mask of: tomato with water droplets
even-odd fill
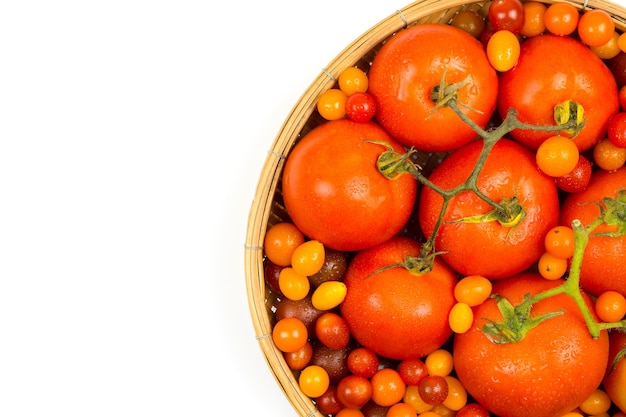
[[[589,149],[606,135],[609,120],[619,109],[618,91],[615,79],[603,61],[586,46],[579,41],[570,37],[547,34],[528,39],[522,43],[517,64],[513,69],[502,74],[500,78],[498,101],[498,112],[503,118],[511,108],[516,109],[520,121],[535,125],[555,125],[554,115],[555,107],[569,100],[583,106],[584,128],[572,139],[581,152]],[[513,139],[530,148],[536,150],[543,141],[556,133],[539,130],[517,129],[510,133]]]
[[[520,145],[508,139],[500,139],[492,149],[478,177],[477,187],[488,197],[500,205],[504,199],[516,198],[526,215],[520,215],[519,221],[511,225],[499,220],[481,221],[477,218],[492,212],[495,208],[471,191],[460,193],[450,199],[440,227],[435,238],[434,250],[443,252],[440,256],[454,269],[462,275],[480,275],[490,279],[501,279],[522,271],[534,264],[544,252],[544,237],[549,230],[558,224],[559,214],[559,201],[557,189],[553,179],[541,172],[537,167],[534,154]],[[448,190],[464,183],[473,169],[482,149],[482,142],[476,141],[450,154],[432,172],[428,178],[438,187]],[[443,197],[429,187],[424,187],[420,194],[418,217],[421,228],[426,236],[432,236],[443,204]]]
[[[602,381],[608,360],[609,338],[604,329],[597,340],[592,338],[579,308],[571,297],[566,294],[559,294],[533,304],[529,314],[533,318],[542,314],[565,311],[543,321],[525,334],[521,340],[495,344],[484,330],[484,325],[493,322],[503,322],[503,317],[497,306],[497,299],[491,298],[475,308],[474,324],[468,332],[455,335],[453,348],[454,354],[454,365],[458,378],[466,388],[469,395],[495,415],[513,417],[529,416],[548,417],[563,415],[576,407],[590,396]],[[549,281],[534,273],[523,273],[494,283],[493,292],[506,299],[514,306],[522,302],[526,294],[534,295],[562,284],[564,280]],[[582,293],[583,298],[589,307],[593,309],[591,298]]]
[[[376,160],[390,146],[399,152],[404,152],[403,147],[378,125],[372,122],[357,123],[346,119],[325,122],[310,131],[293,147],[284,166],[282,189],[286,209],[294,224],[307,236],[322,243],[327,248],[344,251],[354,251],[374,246],[383,242],[395,235],[404,227],[412,212],[417,188],[416,180],[411,175],[405,175],[393,180],[387,179],[377,169]]]
[[[497,74],[488,61],[485,51],[473,36],[461,29],[447,24],[422,24],[412,26],[398,32],[386,41],[373,59],[369,74],[369,92],[375,97],[377,104],[377,121],[394,137],[404,145],[427,151],[449,151],[469,142],[477,136],[475,131],[450,108],[444,105],[444,95],[457,94],[460,110],[480,126],[486,126],[494,112],[498,87]]]
[[[440,259],[436,257],[432,271],[421,275],[416,275],[403,266],[399,266],[407,256],[419,256],[420,246],[418,242],[406,237],[395,237],[380,245],[357,253],[348,267],[344,280],[347,287],[347,295],[340,307],[342,316],[346,319],[354,339],[383,357],[398,360],[423,357],[441,347],[451,335],[451,330],[448,325],[448,315],[455,302],[454,295],[454,286],[457,280],[455,273]]]

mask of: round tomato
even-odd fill
[[[519,33],[523,27],[525,19],[524,6],[520,0],[496,0],[491,2],[488,11],[488,15],[489,21],[496,30],[507,30],[515,34]]]
[[[547,34],[528,39],[522,44],[519,58],[516,67],[501,75],[498,100],[498,111],[502,117],[512,108],[517,109],[519,120],[535,125],[554,125],[554,107],[569,100],[583,105],[585,126],[573,140],[581,152],[589,149],[606,135],[609,120],[619,109],[617,84],[609,69],[588,47],[571,37]],[[511,134],[514,139],[532,149],[536,150],[545,139],[556,134],[552,132],[515,129]]]
[[[609,333],[609,360],[607,368],[607,373],[603,381],[603,385],[604,389],[614,403],[621,411],[626,413],[626,357],[624,349],[626,349],[626,333],[623,328],[622,331],[614,330]]]
[[[409,218],[414,205],[417,186],[416,181],[411,175],[404,175],[394,180],[387,179],[377,170],[376,160],[387,147],[370,141],[382,141],[400,152],[404,152],[402,146],[394,140],[378,125],[372,122],[357,123],[346,119],[341,119],[324,123],[308,132],[294,147],[288,156],[284,167],[282,189],[285,206],[294,224],[308,237],[319,241],[329,248],[344,251],[355,251],[382,243],[401,230]]]
[[[553,180],[537,168],[534,154],[520,145],[508,139],[500,139],[492,149],[478,177],[477,188],[498,204],[504,198],[516,196],[526,213],[525,217],[514,227],[504,225],[497,221],[463,221],[463,219],[492,212],[494,208],[471,191],[462,192],[451,198],[434,242],[435,252],[442,251],[441,257],[454,269],[462,275],[481,275],[490,279],[501,279],[522,271],[534,264],[544,252],[544,239],[547,232],[559,222],[559,204],[557,188]],[[430,175],[429,180],[442,189],[449,190],[465,182],[475,165],[482,148],[482,141],[476,141],[448,155]],[[429,237],[433,234],[443,203],[442,196],[429,187],[423,187],[419,201],[419,223],[424,234]]]
[[[356,341],[384,357],[398,360],[423,357],[442,346],[452,333],[448,323],[448,315],[454,303],[454,286],[457,280],[454,272],[440,259],[436,258],[431,272],[416,275],[403,266],[392,266],[401,264],[407,256],[418,257],[421,245],[415,240],[405,237],[395,237],[380,245],[357,253],[348,267],[344,280],[347,287],[347,294],[344,302],[340,305],[341,313],[348,323],[352,335]]]
[[[491,66],[481,45],[474,37],[461,29],[445,24],[420,24],[398,32],[383,45],[374,58],[369,73],[369,92],[377,99],[377,120],[390,134],[403,144],[427,151],[449,151],[469,142],[476,137],[476,132],[471,128],[450,108],[440,104],[438,108],[435,101],[442,103],[439,95],[452,88],[450,84],[466,82],[455,94],[462,105],[458,107],[479,126],[486,126],[495,110],[498,88],[498,79],[495,71]],[[442,79],[445,84],[441,92]]]
[[[530,316],[535,317],[547,313],[564,311],[564,313],[549,318],[529,330],[520,341],[507,343],[494,343],[483,329],[484,324],[492,322],[503,322],[503,317],[493,297],[476,307],[473,326],[468,332],[454,336],[454,366],[458,377],[472,397],[496,415],[511,417],[533,416],[548,417],[563,415],[576,407],[594,392],[603,379],[608,361],[609,341],[607,331],[602,331],[598,339],[592,339],[581,312],[571,297],[565,294],[559,294],[533,304]],[[527,294],[534,295],[561,284],[564,280],[549,281],[534,273],[524,273],[494,283],[493,291],[506,299],[514,306],[520,304]],[[590,298],[583,294],[586,301],[592,309]]]
[[[616,231],[618,226],[601,225],[592,231],[583,257],[580,275],[580,284],[588,292],[596,296],[605,291],[612,290],[617,291],[626,297],[626,269],[624,265],[626,250],[626,234],[618,237],[593,236],[593,233]],[[577,193],[570,194],[564,201],[561,208],[560,224],[570,226],[574,219],[580,220],[585,227],[600,216],[601,212],[597,203],[601,203],[606,196],[615,200],[619,191],[624,189],[626,185],[626,166],[614,171],[597,170],[593,172],[589,184],[585,190]],[[624,217],[626,209],[622,202],[621,215],[621,227],[625,227]]]

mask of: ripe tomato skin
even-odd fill
[[[523,339],[517,343],[497,344],[490,341],[482,330],[485,320],[502,321],[502,316],[497,307],[495,299],[490,299],[476,308],[474,324],[467,333],[454,335],[454,365],[459,379],[467,389],[468,393],[495,415],[511,417],[531,416],[548,417],[563,415],[588,398],[600,384],[604,375],[608,358],[609,341],[607,332],[603,331],[598,339],[592,339],[580,311],[571,298],[563,293],[532,305],[532,316],[564,309],[565,313],[548,319],[529,331]],[[527,293],[533,295],[561,284],[563,280],[547,281],[535,273],[526,272],[494,283],[494,292],[506,298],[514,305],[519,304]],[[592,301],[586,297],[590,307]]]
[[[583,155],[579,155],[578,161],[576,166],[570,173],[560,177],[555,177],[555,182],[558,188],[566,192],[570,193],[582,191],[588,186],[592,171],[592,165],[588,158]]]
[[[445,80],[449,83],[461,82],[469,76],[472,80],[458,92],[458,100],[478,112],[461,107],[464,112],[481,127],[486,125],[495,109],[498,84],[497,74],[491,66],[481,45],[474,37],[461,29],[445,24],[421,24],[398,32],[383,45],[374,58],[369,73],[369,92],[377,99],[377,120],[392,136],[405,145],[428,151],[448,151],[467,143],[476,137],[476,133],[448,107],[435,108],[435,104],[431,98],[431,90],[440,84],[445,70]]]
[[[517,0],[494,0],[491,4],[488,10],[488,18],[496,30],[508,30],[515,34],[519,33],[524,26],[525,18],[524,7],[521,1]]]
[[[626,251],[626,236],[615,237],[591,236],[588,243],[583,257],[580,275],[580,284],[587,292],[598,297],[603,291],[616,290],[626,297],[626,268],[624,268],[624,262]],[[593,172],[588,186],[584,191],[571,194],[564,200],[561,209],[560,224],[569,226],[574,219],[579,219],[585,227],[600,215],[600,211],[597,205],[584,203],[601,201],[605,197],[615,198],[619,190],[624,188],[626,184],[626,165],[615,171],[598,170]],[[615,230],[615,227],[600,225],[595,232]]]
[[[344,279],[347,289],[347,295],[340,307],[342,315],[348,323],[353,338],[362,345],[387,358],[400,360],[425,356],[442,346],[451,334],[447,319],[449,312],[455,301],[453,293],[457,275],[441,260],[437,257],[432,271],[417,277],[403,267],[395,267],[384,270],[379,269],[403,262],[406,255],[417,256],[420,250],[419,242],[406,237],[395,237],[382,244],[356,254],[349,266]]]
[[[626,147],[626,112],[619,112],[612,117],[609,123],[608,130],[608,138],[615,146],[620,147]]]
[[[503,198],[516,195],[527,213],[524,219],[514,228],[502,226],[497,221],[472,223],[448,223],[451,221],[486,213],[492,210],[491,206],[470,191],[458,194],[450,200],[443,222],[435,240],[435,251],[445,251],[441,256],[447,264],[462,275],[481,275],[491,280],[503,278],[525,270],[538,260],[544,251],[544,237],[549,230],[558,224],[559,214],[558,191],[553,179],[540,172],[536,165],[533,153],[509,139],[500,139],[492,149],[478,178],[478,188],[497,203]],[[482,141],[476,141],[452,153],[430,174],[429,179],[443,189],[450,189],[464,182],[473,168],[482,148]],[[442,206],[443,198],[429,187],[423,187],[418,204],[418,216],[420,227],[426,236],[431,236]]]
[[[517,64],[513,69],[501,75],[497,108],[500,115],[504,116],[510,108],[515,108],[521,121],[537,125],[554,125],[554,106],[569,100],[579,103],[584,107],[585,126],[577,137],[573,139],[581,152],[589,149],[606,135],[609,120],[619,109],[617,84],[609,69],[589,48],[571,37],[547,34],[528,39],[522,43],[520,54]],[[513,139],[535,150],[547,138],[554,135],[554,132],[519,130],[511,132]]]
[[[322,242],[328,248],[345,251],[353,251],[373,246],[383,242],[401,230],[410,216],[414,203],[417,186],[416,181],[411,175],[404,175],[394,180],[387,179],[376,169],[376,160],[386,147],[367,141],[384,141],[400,152],[404,152],[403,148],[378,125],[372,122],[358,123],[345,119],[323,123],[310,131],[295,145],[288,156],[284,167],[282,189],[285,206],[295,225],[308,237]]]
[[[626,332],[616,330],[609,333],[609,361],[607,367],[607,373],[603,381],[603,387],[613,402],[621,411],[626,413],[626,356],[619,360],[614,369],[612,366],[614,359],[621,350],[626,348]]]

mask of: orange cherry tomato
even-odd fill
[[[615,32],[615,25],[611,16],[609,13],[601,9],[593,9],[584,12],[580,18],[578,24],[578,34],[582,42],[590,46],[600,46],[610,41],[611,38]]]

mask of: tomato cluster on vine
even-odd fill
[[[459,11],[447,24],[417,24],[395,34],[381,46],[369,68],[348,67],[338,75],[336,85],[321,94],[315,108],[324,121],[301,137],[287,157],[283,171],[281,195],[288,217],[268,227],[263,248],[269,308],[273,316],[272,340],[297,379],[301,392],[312,399],[320,413],[337,417],[485,417],[493,415],[583,416],[608,415],[623,417],[626,412],[626,359],[626,273],[623,269],[626,237],[626,35],[617,30],[611,14],[599,9],[580,10],[566,1],[548,4],[537,1],[495,0]],[[550,69],[576,65],[595,85],[586,91],[578,78],[562,76],[563,88],[555,88]],[[575,361],[560,361],[564,346],[577,352]],[[542,370],[530,369],[541,354]],[[526,404],[516,399],[532,391]],[[434,69],[432,62],[446,63]],[[403,76],[418,73],[418,79]]]

